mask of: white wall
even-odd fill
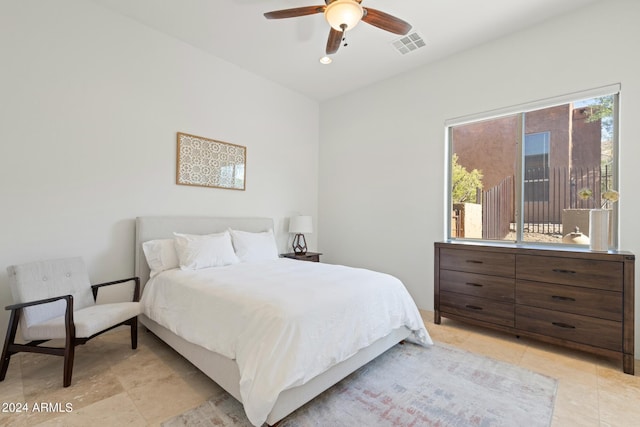
[[[402,279],[421,308],[433,310],[433,242],[445,238],[445,152],[444,123],[446,119],[472,114],[621,82],[620,151],[620,247],[640,255],[640,229],[637,218],[640,207],[640,198],[635,196],[635,186],[640,180],[640,57],[638,53],[640,2],[633,0],[600,1],[585,9],[462,53],[428,66],[321,104],[319,199],[320,248],[325,254],[324,260],[374,268],[394,274]],[[640,342],[640,316],[636,316],[636,343]]]
[[[0,160],[0,307],[12,303],[5,266],[47,258],[83,255],[94,283],[133,275],[134,217],[144,215],[182,214],[189,215],[262,216],[275,218],[281,251],[286,249],[288,235],[282,232],[290,215],[299,213],[317,216],[318,103],[123,17],[114,14],[90,2],[69,0],[45,1],[3,1],[0,16]],[[179,131],[247,146],[246,192],[175,185],[176,135]],[[9,315],[0,309],[0,337],[4,336]],[[316,246],[315,234],[308,236],[310,248]]]

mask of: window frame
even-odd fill
[[[619,112],[621,85],[618,83],[605,86],[512,106],[445,120],[446,163],[445,168],[446,175],[445,184],[445,236],[448,241],[464,241],[482,243],[492,242],[504,244],[513,244],[525,246],[583,247],[586,245],[573,245],[561,242],[555,243],[539,243],[524,240],[523,221],[524,203],[524,144],[525,134],[524,117],[526,113],[534,111],[589,99],[607,96],[614,96],[612,141],[613,145],[612,184],[613,188],[619,190]],[[452,237],[452,210],[453,206],[451,193],[452,183],[453,129],[457,126],[491,120],[514,115],[518,116],[518,127],[521,131],[520,140],[516,141],[515,190],[515,201],[514,214],[516,225],[516,240],[493,240],[473,238]],[[619,212],[618,203],[613,203],[611,219],[612,225],[611,244],[613,249],[619,249]]]

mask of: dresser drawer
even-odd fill
[[[515,279],[510,278],[447,270],[440,271],[440,290],[480,297],[499,300],[506,302],[514,302]]]
[[[512,327],[514,326],[514,305],[509,303],[499,302],[492,300],[447,292],[441,292],[440,297],[440,309],[443,314],[449,313],[496,324]]]
[[[516,277],[520,279],[569,285],[616,291],[622,291],[623,283],[623,263],[593,260],[529,255],[516,255]]]
[[[621,292],[606,291],[602,290],[519,280],[516,283],[516,304],[545,308],[553,310],[617,321],[622,321],[623,300]]]
[[[507,253],[493,252],[485,252],[460,249],[443,249],[440,250],[440,269],[459,271],[508,277],[514,277],[515,255]]]
[[[539,308],[520,306],[516,306],[516,327],[521,330],[539,334],[616,351],[622,351],[622,330],[620,322],[589,317]]]

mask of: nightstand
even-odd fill
[[[281,254],[281,257],[288,258],[305,261],[315,262],[319,262],[320,260],[320,255],[322,255],[322,253],[311,252],[307,252],[304,254],[289,253]]]

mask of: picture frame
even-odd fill
[[[177,153],[176,184],[183,185],[228,189],[245,191],[246,177],[246,147],[190,134],[177,132]]]

